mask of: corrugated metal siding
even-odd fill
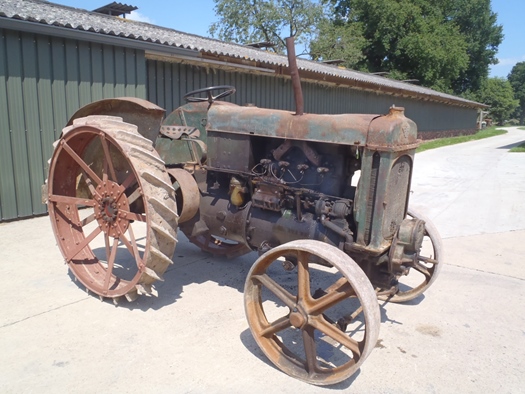
[[[236,94],[225,99],[240,105],[252,103],[261,108],[274,108],[294,111],[294,101],[290,79],[273,75],[252,74],[222,70],[185,64],[164,62],[156,60],[147,60],[148,76],[148,99],[170,112],[185,102],[182,98],[185,93],[208,86],[233,85],[237,90]],[[305,112],[330,114],[345,113],[386,114],[391,106],[405,107],[407,116],[417,123],[419,131],[464,130],[476,128],[477,109],[453,106],[432,102],[424,101],[341,87],[335,87],[307,82],[302,82]]]
[[[225,85],[235,86],[237,90],[235,94],[224,99],[241,105],[251,103],[263,108],[276,108],[292,110],[293,106],[293,100],[291,90],[291,82],[283,78],[276,78],[273,74],[265,75],[258,75],[225,71],[218,69],[178,63],[172,63],[153,60],[147,60],[148,77],[147,90],[147,96],[149,100],[166,109],[168,113],[185,103],[183,96],[190,91],[210,86]]]
[[[186,92],[208,86],[234,85],[238,93],[226,99],[241,105],[251,103],[263,108],[295,109],[290,78],[278,77],[272,74],[254,74],[145,59],[144,51],[127,48],[0,29],[0,220],[7,220],[45,213],[46,209],[41,203],[41,187],[46,176],[47,161],[52,154],[52,144],[57,138],[70,116],[81,106],[103,98],[126,96],[145,98],[171,111],[184,103],[182,97]],[[356,90],[345,87],[335,87],[303,82],[306,113],[385,113],[392,104],[405,107],[407,115],[417,122],[419,130],[427,131],[472,129],[476,124],[477,110]]]
[[[71,115],[80,107],[95,100],[119,96],[146,97],[146,73],[144,52],[124,48],[24,33],[0,29],[0,221],[46,213],[46,208],[41,202],[41,187],[46,176],[47,162],[52,152],[52,144],[57,138]]]

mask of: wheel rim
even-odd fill
[[[430,220],[413,208],[409,208],[407,216],[425,221],[425,236],[423,242],[423,246],[417,256],[417,263],[411,267],[407,275],[403,275],[398,278],[398,290],[393,296],[383,295],[379,297],[380,299],[400,303],[412,300],[420,295],[428,289],[436,280],[440,272],[443,262],[444,255],[441,237],[433,224]]]
[[[380,316],[376,295],[367,277],[352,259],[337,248],[318,241],[300,240],[282,245],[269,251],[258,259],[248,274],[245,287],[245,311],[251,331],[256,341],[268,358],[282,371],[303,381],[319,385],[330,385],[344,380],[355,373],[375,346],[379,331]],[[332,265],[331,269],[310,262],[313,256],[324,260]],[[283,258],[287,261],[283,264],[277,258]]]
[[[175,245],[175,232],[177,216],[173,190],[166,173],[161,168],[161,162],[154,152],[150,142],[138,134],[135,126],[123,123],[120,118],[102,117],[90,117],[76,120],[74,125],[65,129],[63,137],[59,140],[51,161],[48,183],[48,208],[59,248],[74,276],[88,289],[102,297],[117,299],[122,295],[132,301],[139,293],[152,293],[151,284],[160,278],[171,261]]]

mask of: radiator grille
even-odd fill
[[[371,239],[372,225],[374,214],[377,190],[378,178],[380,163],[380,155],[377,151],[373,156],[371,173],[370,176],[370,187],[368,195],[366,216],[365,229],[364,239],[366,244],[368,245]]]

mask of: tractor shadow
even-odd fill
[[[175,303],[179,300],[189,296],[184,294],[185,287],[196,284],[202,284],[209,282],[232,289],[239,293],[243,293],[246,278],[251,267],[259,256],[253,252],[234,259],[222,258],[203,252],[197,247],[189,242],[180,231],[178,237],[179,241],[172,260],[174,264],[169,267],[163,277],[164,281],[156,282],[157,297],[149,296],[141,296],[134,302],[121,301],[117,307],[132,310],[138,310],[146,312],[150,310],[158,310]],[[239,338],[244,347],[255,357],[272,368],[279,370],[265,355],[254,339],[248,327],[238,334]],[[389,307],[392,303],[385,301],[379,301],[381,323],[387,323],[399,325],[404,323],[389,317]],[[318,387],[327,390],[341,390],[348,389],[360,375],[360,368],[350,377],[342,382],[329,386]],[[407,306],[416,306],[425,298],[423,294],[413,300],[403,304]],[[210,303],[214,303],[227,308],[228,300],[209,299]],[[112,299],[105,299],[104,303],[109,307],[114,307]],[[81,282],[75,282],[79,288],[85,289]],[[94,250],[95,254],[103,252],[102,248],[100,251]],[[375,347],[381,347],[380,339]],[[75,278],[70,272],[70,278]]]
[[[249,329],[246,329],[241,333],[239,337],[242,343],[249,352],[259,360],[266,364],[270,368],[280,371],[266,356],[255,341]],[[339,390],[348,389],[359,376],[362,370],[358,369],[354,374],[347,379],[339,383],[333,385],[325,386],[318,386],[319,390]]]
[[[275,370],[280,370],[265,355],[255,340],[249,328],[248,328],[240,333],[239,338],[246,349],[256,358]],[[350,388],[356,379],[360,376],[361,371],[359,368],[354,374],[347,379],[337,384],[326,386],[319,386],[319,390],[342,390]],[[387,301],[379,301],[380,313],[380,321],[381,325],[385,323],[400,325],[404,324],[403,323],[389,317],[388,312],[388,306],[392,304]],[[416,306],[425,298],[421,295],[413,300],[403,303],[403,305],[410,306]],[[287,343],[291,343],[289,338],[285,338],[289,335],[280,333],[282,340]],[[383,348],[382,339],[378,338],[375,348]],[[358,323],[357,327],[357,331],[362,330],[365,324],[359,325]],[[363,323],[363,319],[358,316],[357,320]],[[353,331],[348,329],[347,333],[351,333]]]
[[[146,311],[151,309],[157,310],[174,303],[182,297],[185,286],[210,282],[216,283],[220,286],[226,286],[236,290],[240,293],[243,293],[245,279],[250,268],[257,258],[257,254],[253,252],[237,258],[231,259],[216,256],[202,251],[196,246],[190,243],[183,233],[178,231],[178,242],[172,259],[173,263],[164,273],[162,281],[157,281],[153,284],[158,296],[139,296],[135,301],[129,302],[123,297],[119,299],[117,305],[121,308]],[[69,269],[68,274],[75,285],[81,290],[86,291],[85,285],[78,281]],[[105,258],[105,248],[94,248],[93,253],[100,259]],[[102,302],[113,306],[114,301],[106,297]],[[143,243],[144,239],[137,239],[139,246]],[[133,273],[127,276],[123,279],[129,279],[133,277]],[[91,292],[87,292],[94,297],[99,297]]]
[[[208,282],[215,283],[221,287],[228,287],[240,293],[244,293],[244,286],[246,278],[251,267],[258,257],[257,253],[252,252],[239,257],[230,259],[213,255],[202,251],[196,246],[190,243],[183,233],[178,231],[178,242],[172,259],[173,263],[166,271],[163,276],[163,281],[156,281],[154,286],[158,296],[139,296],[136,301],[129,302],[123,298],[118,302],[118,306],[126,309],[147,311],[151,309],[158,310],[174,303],[185,295],[183,293],[186,286]],[[381,321],[397,324],[403,324],[388,317],[387,308],[388,302],[379,301],[381,313]],[[421,295],[414,300],[404,303],[404,305],[418,305],[425,297]],[[86,291],[84,285],[75,279],[74,275],[69,271],[69,275],[75,284],[81,289]],[[103,255],[104,249],[94,249],[95,256],[99,253]],[[104,299],[103,302],[113,306],[113,299]]]

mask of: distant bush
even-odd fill
[[[505,126],[518,126],[520,123],[518,119],[510,119],[505,122]]]

